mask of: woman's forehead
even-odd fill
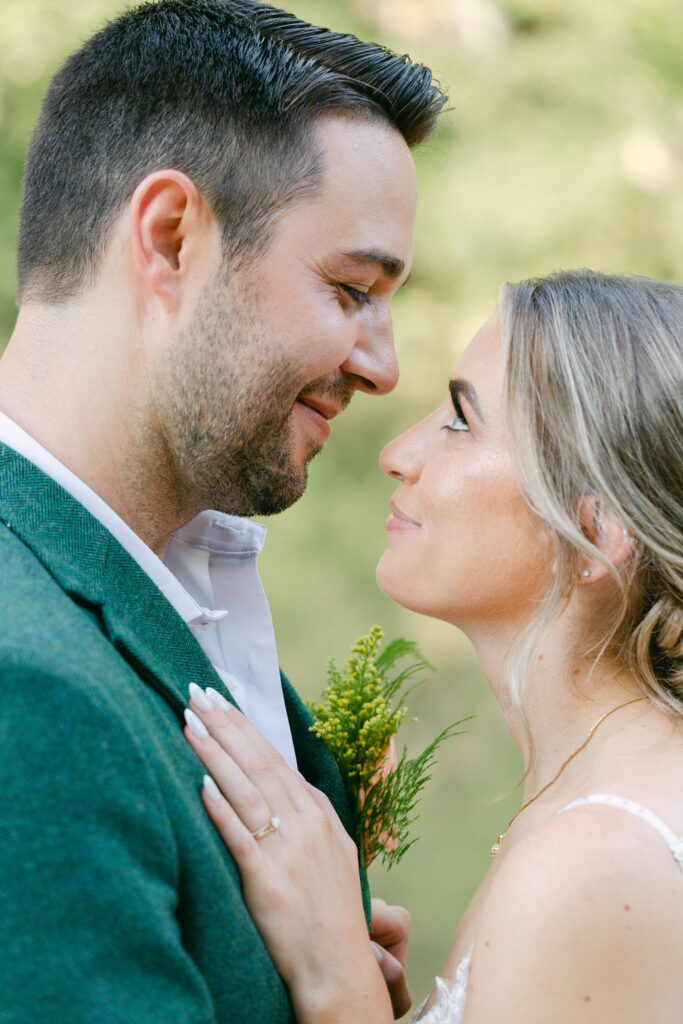
[[[471,368],[473,372],[483,372],[487,370],[494,373],[498,370],[502,376],[503,361],[503,349],[500,323],[497,313],[491,317],[480,327],[466,347],[455,365],[453,373],[459,376],[467,369]]]

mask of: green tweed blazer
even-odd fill
[[[181,734],[189,681],[227,692],[191,632],[146,574],[97,520],[39,469],[0,444],[0,837],[0,1023],[5,1024],[283,1024],[292,1020],[289,998],[242,900],[238,872],[199,800],[203,768]],[[330,797],[348,829],[353,822],[342,782],[327,748],[308,731],[310,716],[283,676],[286,703],[301,772]]]

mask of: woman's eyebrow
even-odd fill
[[[449,390],[452,398],[455,402],[460,394],[463,396],[482,422],[485,423],[485,421],[478,398],[476,390],[470,382],[461,378],[452,378],[449,383]]]

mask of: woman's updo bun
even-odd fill
[[[656,693],[659,685],[664,686],[683,708],[683,609],[673,595],[664,595],[656,600],[639,620],[627,640],[626,648],[634,668],[640,673],[646,675],[651,690]]]

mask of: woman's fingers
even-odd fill
[[[187,724],[185,731],[186,738],[233,809],[249,832],[253,833],[266,826],[273,816],[291,815],[293,807],[287,791],[280,780],[277,771],[263,771],[255,782],[234,757],[232,751],[241,748],[245,741],[243,736],[231,721],[232,716],[217,710],[205,711],[198,708],[198,713],[191,709],[186,709],[185,716]],[[243,751],[240,759],[245,760]]]
[[[322,792],[304,779],[303,782],[310,796],[323,811],[330,822],[336,836],[352,863],[357,864],[358,851],[355,843],[344,827],[327,795]]]
[[[184,734],[233,811],[250,835],[265,838],[273,817],[280,819],[290,836],[306,830],[312,813],[320,814],[317,803],[308,792],[308,785],[237,709],[213,690],[209,695],[194,684],[190,685],[191,707],[185,711],[187,726]],[[230,818],[231,843],[240,839]],[[218,808],[213,806],[213,819]]]
[[[249,859],[255,851],[255,840],[251,831],[244,823],[219,790],[214,780],[208,775],[204,775],[202,797],[207,811],[223,841],[243,872],[247,869]]]
[[[185,730],[186,738],[228,802],[248,831],[252,833],[267,823],[284,805],[283,791],[275,792],[271,790],[268,800],[258,787],[254,785],[232,758],[205,729],[206,735],[201,734],[196,725],[198,721],[191,711],[186,714],[187,726]],[[273,808],[278,804],[278,811]]]
[[[390,996],[394,1017],[398,1019],[408,1012],[412,1004],[412,1000],[406,978],[404,965],[388,951],[373,941],[373,949]]]
[[[403,907],[389,905],[381,899],[372,899],[372,927],[371,936],[375,949],[381,951],[381,956],[376,952],[377,958],[390,994],[395,1016],[399,1017],[406,1013],[411,1003],[411,999],[405,973],[408,943],[410,930],[410,916]]]
[[[257,788],[267,796],[272,783],[277,780],[278,786],[286,789],[293,804],[299,809],[305,808],[310,802],[303,781],[295,770],[291,768],[278,752],[248,720],[243,714],[216,691],[210,688],[205,692],[195,684],[190,684],[191,707],[217,742],[230,756]]]
[[[372,938],[388,949],[405,964],[410,931],[410,916],[406,908],[396,905],[388,905],[383,899],[373,898],[371,902],[372,918]]]

